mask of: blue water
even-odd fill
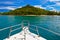
[[[37,25],[38,27],[42,27],[46,29],[49,29],[47,30],[43,30],[45,29],[38,28],[40,36],[41,36],[47,39],[48,40],[59,40],[60,39],[60,35],[58,35],[48,31],[49,30],[50,30],[59,34],[60,34],[60,16],[0,16],[0,29],[12,26],[13,25],[19,24],[20,23],[24,20],[28,20],[30,23],[30,25]],[[4,39],[4,38],[8,37],[9,31],[11,30],[7,29],[6,30],[0,31],[0,40]],[[12,33],[11,35],[15,34],[21,31],[23,29],[18,30],[13,32]],[[35,31],[30,30],[30,32],[37,34]],[[34,29],[35,29],[34,26],[29,26]],[[16,26],[16,28],[19,27],[21,26]]]

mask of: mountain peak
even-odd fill
[[[28,8],[32,7],[34,7],[28,4],[25,6],[23,7],[30,7]]]
[[[54,15],[59,14],[57,12],[45,10],[40,8],[37,8],[28,4],[29,5],[24,6],[24,7],[13,10],[9,12],[3,14],[10,15]]]

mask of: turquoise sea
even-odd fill
[[[0,29],[1,29],[12,26],[13,25],[19,24],[24,20],[28,20],[30,23],[30,25],[36,25],[41,28],[38,28],[39,34],[41,36],[47,39],[48,40],[60,40],[60,16],[8,16],[4,15],[6,16],[0,16]],[[2,40],[6,38],[6,36],[7,38],[10,30],[9,29],[5,29],[7,30],[0,31],[0,40]],[[19,29],[19,30],[12,32],[11,36],[12,35],[15,34],[21,31],[23,29]],[[33,32],[30,28],[30,32],[37,34],[34,30]],[[33,29],[35,29],[35,27],[33,26],[29,26]],[[18,26],[15,28],[19,27],[21,26]]]

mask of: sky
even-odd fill
[[[28,4],[38,8],[41,8],[47,10],[54,11],[58,11],[59,13],[60,9],[60,0],[0,0],[0,12],[6,12],[10,10],[15,10],[17,8],[22,8],[20,7],[24,6]]]

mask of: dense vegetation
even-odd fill
[[[45,10],[40,8],[32,7],[34,6],[27,5],[27,6],[20,8],[13,10],[8,12],[0,13],[0,15],[60,15],[60,13],[52,11]]]

